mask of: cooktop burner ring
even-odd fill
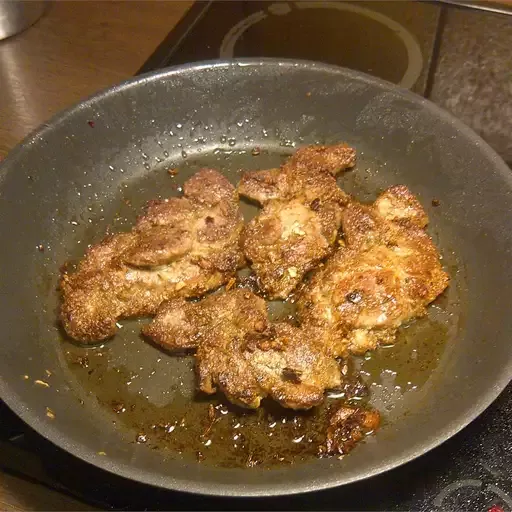
[[[240,21],[229,30],[222,41],[219,53],[219,58],[235,58],[235,45],[248,29],[271,16],[285,16],[295,9],[334,9],[364,16],[385,26],[400,39],[407,53],[407,67],[401,79],[397,84],[402,87],[411,89],[420,76],[424,65],[422,52],[419,44],[414,36],[401,24],[389,17],[381,13],[359,5],[330,1],[301,1],[297,2],[278,2],[269,4],[267,8],[253,13]]]

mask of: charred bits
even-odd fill
[[[285,380],[296,384],[300,384],[301,382],[301,372],[292,368],[284,368],[282,371],[282,375]]]
[[[112,409],[115,413],[119,414],[124,412],[126,411],[126,407],[125,406],[122,402],[114,401],[112,403]]]
[[[136,442],[140,444],[145,444],[148,440],[147,435],[141,432],[136,435]]]
[[[346,300],[351,303],[353,304],[357,304],[362,301],[362,294],[358,290],[354,290],[345,296]]]
[[[72,363],[78,365],[83,368],[88,368],[89,366],[89,360],[87,356],[80,356]]]
[[[313,200],[310,205],[311,210],[316,211],[319,209],[321,203],[319,198],[317,198]]]

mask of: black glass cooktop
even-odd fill
[[[196,2],[182,21],[161,44],[139,71],[143,72],[171,65],[208,59],[260,56],[311,59],[356,69],[398,84],[428,98],[454,114],[480,134],[510,165],[512,161],[512,90],[510,86],[510,50],[512,46],[512,9],[490,2],[460,2],[452,0],[442,2],[376,1],[316,1],[230,1]],[[457,4],[469,4],[476,8],[458,8]]]
[[[244,2],[219,1],[215,2],[197,2],[188,14],[186,37],[174,39],[179,32],[174,31],[146,63],[141,71],[169,65],[206,59],[262,56],[318,60],[363,71],[423,93],[426,87],[440,13],[439,8],[430,4],[394,2],[323,2],[319,1],[279,2],[254,1]]]
[[[512,16],[430,2],[326,2],[318,1],[288,2],[196,2],[184,18],[155,51],[139,72],[192,61],[243,56],[269,56],[313,59],[354,68],[399,84],[431,99],[461,118],[483,136],[508,162],[512,162],[512,92],[510,88],[510,49],[512,45]],[[512,386],[509,386],[489,409],[464,430],[436,449],[396,470],[360,483],[333,490],[293,497],[260,500],[208,498],[158,490],[111,475],[84,463],[52,445],[26,426],[0,402],[0,468],[77,498],[90,505],[105,509],[242,510],[272,509],[365,510],[469,511],[512,512]]]

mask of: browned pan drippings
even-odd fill
[[[344,401],[343,395],[331,393],[325,403],[309,411],[297,412],[287,410],[268,400],[256,411],[245,410],[231,404],[219,394],[212,397],[195,391],[194,358],[173,356],[151,344],[140,336],[140,329],[147,320],[122,322],[123,326],[113,340],[93,349],[82,348],[65,341],[62,346],[63,357],[74,378],[74,383],[100,404],[102,411],[122,431],[127,442],[142,444],[161,453],[163,457],[193,459],[202,463],[228,467],[242,467],[255,466],[270,467],[310,461],[321,456],[321,447],[325,443],[327,419],[331,407]],[[367,389],[360,389],[348,403],[356,405],[372,404],[382,412],[384,433],[390,422],[399,421],[402,404],[413,399],[433,375],[446,354],[460,318],[457,305],[461,280],[452,256],[448,255],[444,262],[452,278],[452,286],[430,309],[429,316],[412,322],[401,329],[394,346],[384,348],[355,359],[350,371],[355,382],[360,371]],[[166,166],[154,173],[154,183],[148,178],[137,185],[137,191],[144,190],[146,197],[154,190],[178,193],[183,182],[197,169],[205,165],[218,168],[235,184],[242,168],[270,165],[281,160],[283,156],[260,150],[257,158],[244,152],[234,152],[205,156],[174,169],[170,176]],[[371,171],[359,168],[339,179],[340,186],[352,193],[365,197],[372,197]],[[134,190],[135,201],[130,198],[130,189],[126,189],[115,218],[122,219],[120,230],[130,225],[130,220],[137,212],[134,204],[141,201],[138,193]],[[270,303],[271,320],[295,321],[295,307],[291,301],[275,301]],[[247,269],[240,272],[236,286],[250,286]],[[246,221],[256,212],[255,206],[242,202]]]

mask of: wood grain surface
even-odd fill
[[[46,13],[36,24],[20,34],[0,42],[0,157],[4,155],[31,131],[54,114],[99,90],[132,76],[183,15],[193,2],[163,1],[58,1],[49,3]]]
[[[36,24],[20,34],[0,42],[0,159],[31,131],[57,112],[102,89],[133,75],[184,14],[193,1],[176,1],[59,1],[50,3],[44,15]],[[57,510],[91,510],[91,507],[35,483],[29,482],[0,471],[0,511]]]

